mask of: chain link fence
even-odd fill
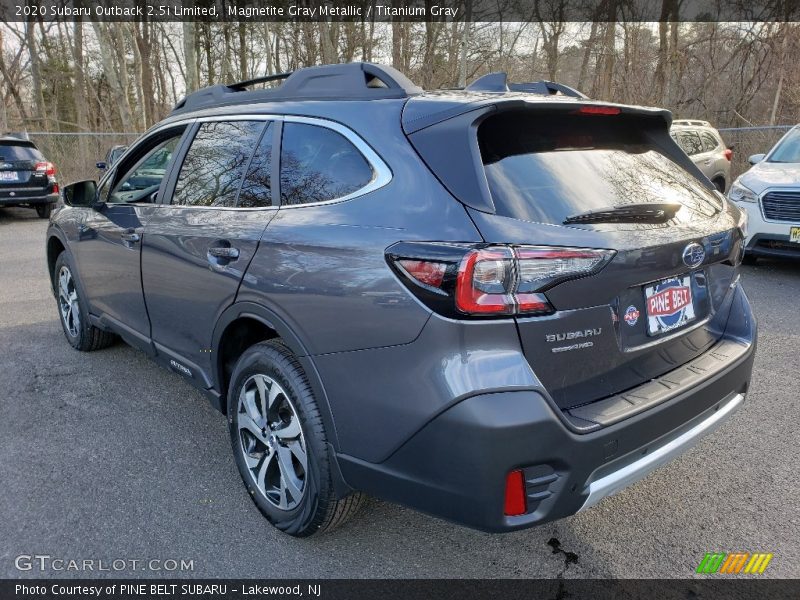
[[[99,161],[104,161],[109,149],[116,145],[129,145],[138,138],[139,134],[133,133],[51,133],[28,133],[47,159],[56,165],[61,183],[68,183],[85,179],[97,179],[100,173],[95,165]],[[751,154],[766,153],[792,126],[783,126],[728,128],[719,130],[727,145],[733,149],[732,177],[737,177],[751,167],[747,161]]]
[[[117,145],[129,145],[137,139],[140,134],[134,133],[47,133],[28,133],[29,139],[33,141],[46,158],[56,166],[59,181],[64,184],[87,179],[98,179],[101,173],[96,167],[96,162],[105,161],[108,150]]]

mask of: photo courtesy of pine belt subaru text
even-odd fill
[[[67,185],[47,231],[46,251],[57,308],[67,341],[80,351],[100,349],[120,337],[199,389],[227,417],[232,450],[245,487],[264,517],[288,535],[305,536],[339,526],[371,495],[487,532],[510,532],[574,514],[629,485],[691,446],[726,420],[746,399],[756,342],[756,325],[738,274],[747,222],[671,138],[669,111],[597,102],[554,82],[510,83],[502,72],[482,77],[463,90],[425,92],[392,67],[353,63],[315,67],[230,85],[216,85],[190,94],[110,165],[102,179]]]

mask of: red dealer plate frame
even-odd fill
[[[696,319],[690,275],[669,278],[644,287],[645,303],[645,311],[647,318],[647,334],[653,336],[677,329]]]

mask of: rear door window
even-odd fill
[[[296,205],[333,200],[347,196],[366,186],[373,179],[373,171],[369,163],[357,148],[345,137],[332,129],[304,123],[286,122],[283,128],[280,169],[281,205]]]
[[[702,152],[710,152],[714,150],[719,146],[719,142],[710,134],[706,132],[701,132],[700,136],[702,144]]]
[[[640,122],[629,122],[619,117],[531,115],[521,111],[509,111],[486,119],[478,129],[478,142],[490,191],[498,215],[536,222],[561,225],[568,217],[592,210],[606,209],[632,204],[675,202],[687,209],[678,211],[675,220],[689,222],[692,218],[713,216],[721,209],[720,201],[705,186],[647,141]]]
[[[692,156],[703,152],[702,143],[698,134],[694,131],[679,131],[677,134],[678,138],[678,142],[687,155]]]
[[[201,124],[189,148],[180,171],[173,196],[172,204],[195,206],[235,207],[240,186],[254,150],[266,125],[265,121],[231,121],[229,122],[206,122]]]

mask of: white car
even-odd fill
[[[747,212],[749,223],[746,244],[746,257],[752,261],[759,257],[791,257],[800,258],[800,125],[794,127],[766,154],[757,154],[749,157],[749,162],[754,166],[734,181],[727,197]]]

